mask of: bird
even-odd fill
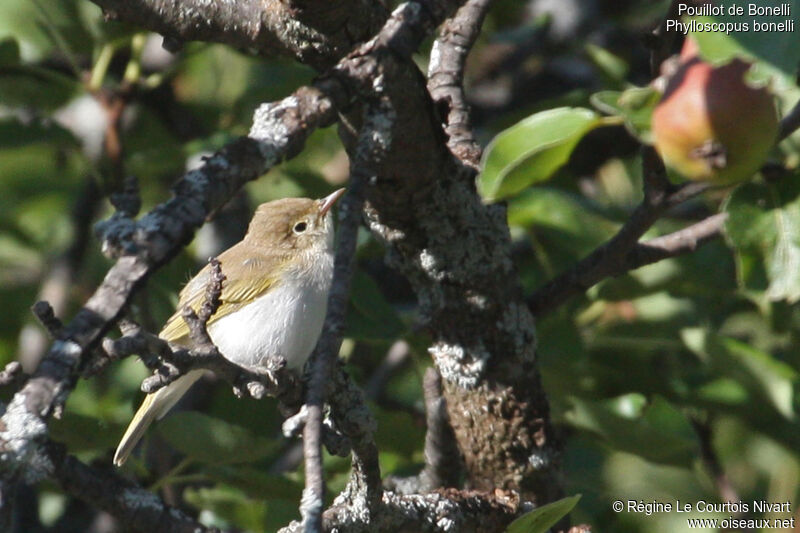
[[[340,189],[325,197],[316,200],[305,198],[286,198],[262,204],[256,210],[243,239],[217,257],[224,278],[218,308],[206,323],[209,336],[224,357],[243,367],[256,368],[269,357],[279,356],[286,360],[288,368],[300,372],[314,348],[322,329],[333,272],[334,257],[333,253],[334,231],[331,208],[346,190]],[[163,417],[204,373],[203,369],[194,369],[158,390],[146,396],[120,441],[113,459],[115,466],[122,466],[152,422]],[[205,300],[206,287],[212,274],[211,265],[206,265],[181,290],[176,311],[167,321],[159,335],[161,339],[174,344],[190,347],[189,328],[181,313],[187,305],[197,311]]]

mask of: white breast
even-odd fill
[[[225,357],[241,366],[258,366],[266,357],[278,355],[286,359],[289,368],[301,369],[311,353],[320,334],[326,313],[327,299],[332,273],[333,261],[330,254],[322,254],[310,271],[300,276],[291,276],[243,308],[216,321],[209,326],[209,335]]]

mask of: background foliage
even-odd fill
[[[668,214],[645,237],[668,233],[721,209],[729,213],[725,239],[709,243],[693,254],[664,261],[602,283],[538,321],[540,364],[556,422],[564,426],[566,494],[582,494],[572,518],[602,531],[676,531],[686,527],[680,514],[614,514],[610,504],[613,500],[718,501],[725,498],[797,501],[800,470],[797,390],[800,280],[800,190],[796,184],[797,144],[791,137],[772,155],[790,174],[777,181],[761,179],[732,191],[712,191]],[[98,7],[83,1],[6,0],[0,4],[0,302],[0,365],[35,350],[37,334],[28,309],[57,277],[61,263],[86,236],[78,221],[88,210],[95,222],[111,212],[107,201],[86,199],[116,189],[114,163],[102,147],[104,125],[103,90],[135,85],[121,119],[124,173],[138,177],[145,210],[168,197],[170,183],[203,154],[248,131],[253,109],[311,80],[311,71],[288,62],[256,60],[224,46],[191,43],[175,56],[159,50],[160,39],[114,22],[103,22]],[[506,200],[518,267],[528,293],[611,237],[641,199],[641,173],[636,138],[647,139],[648,112],[655,100],[644,88],[650,80],[647,51],[640,37],[664,15],[667,2],[606,1],[564,2],[496,2],[470,60],[468,88],[479,134],[485,144],[495,137],[479,187],[486,198]],[[296,467],[297,444],[280,439],[280,419],[272,401],[236,400],[227,387],[207,385],[189,402],[195,411],[180,411],[163,420],[148,438],[145,451],[124,467],[171,501],[197,511],[205,523],[269,532],[296,517],[303,477]],[[409,475],[421,467],[424,426],[420,381],[428,360],[425,334],[415,329],[413,296],[401,278],[382,264],[382,249],[365,233],[362,238],[343,355],[356,379],[367,387],[377,419],[383,475]],[[51,434],[84,460],[110,463],[111,452],[140,399],[144,366],[131,358],[78,385],[62,420],[53,422]],[[319,196],[347,178],[347,161],[333,129],[316,133],[300,156],[247,187],[249,206],[283,196]],[[157,273],[135,310],[155,330],[172,311],[180,284],[204,261],[206,231],[183,254]],[[745,50],[763,66],[785,112],[799,95],[793,77],[798,58],[771,58],[788,44],[752,37],[700,44],[714,58]],[[52,486],[41,486],[22,497],[29,528],[83,531],[96,517]],[[65,316],[70,315],[98,283],[108,266],[91,235],[67,283]],[[328,457],[329,489],[336,494],[345,484],[349,461]],[[397,340],[408,341],[407,353],[384,381],[385,357]]]

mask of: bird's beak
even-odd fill
[[[346,189],[342,188],[337,190],[329,195],[317,201],[320,203],[318,218],[323,218],[331,208],[338,199],[344,194],[345,190]]]

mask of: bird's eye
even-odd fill
[[[296,223],[293,229],[294,232],[298,234],[304,232],[307,228],[307,223],[304,221],[303,221]]]

